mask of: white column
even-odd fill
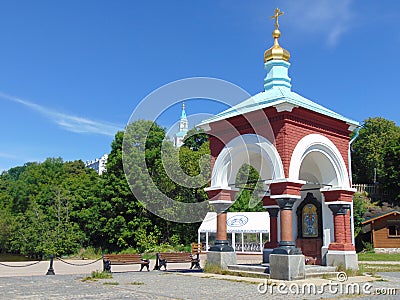
[[[236,241],[235,243],[235,232],[230,233],[232,234],[232,247],[236,253],[235,245]]]
[[[261,242],[263,242],[262,237],[263,233],[261,231],[260,234],[260,251],[262,254],[262,249],[263,251],[262,246],[263,243]]]

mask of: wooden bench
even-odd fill
[[[159,270],[160,270],[163,265],[165,270],[167,269],[167,264],[170,263],[182,263],[189,262],[191,263],[190,270],[194,267],[198,269],[200,269],[200,258],[198,257],[194,257],[191,253],[187,252],[171,253],[166,252],[164,253],[157,253],[156,262],[154,269]]]
[[[141,265],[140,272],[146,265],[148,272],[149,270],[149,266],[150,262],[151,261],[142,259],[142,258],[141,254],[107,254],[103,255],[103,271],[110,272],[111,272],[111,266],[114,265],[124,265],[139,264]]]
[[[191,243],[191,251],[192,255],[196,254],[198,258],[202,250],[202,243]]]

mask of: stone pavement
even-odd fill
[[[310,299],[331,298],[354,299],[350,285],[350,295],[345,295],[350,283],[360,286],[362,291],[363,286],[367,284],[369,294],[356,295],[364,299],[399,299],[400,291],[400,272],[382,273],[383,281],[367,282],[371,277],[351,277],[348,281],[341,283],[336,280],[318,279],[312,279],[292,282],[272,281],[275,285],[272,291],[270,285],[265,285],[266,281],[261,279],[203,273],[196,271],[188,271],[189,264],[170,264],[170,272],[158,271],[138,272],[139,266],[114,266],[113,278],[94,281],[81,281],[93,270],[101,270],[103,262],[99,261],[92,265],[79,267],[67,265],[59,261],[54,262],[55,276],[45,276],[49,263],[45,262],[26,268],[15,268],[11,271],[7,267],[0,266],[0,299],[158,299],[266,299],[272,297],[277,300],[282,299]],[[317,288],[316,293],[301,292],[302,288],[306,287],[313,283]],[[68,261],[75,263],[88,263],[84,261]],[[387,295],[388,292],[393,294],[393,288],[397,288],[394,295]],[[324,293],[318,294],[324,284]],[[295,294],[296,288],[300,289],[300,293]],[[154,267],[154,260],[150,266]],[[25,263],[12,263],[22,265]]]
[[[132,272],[114,273],[112,279],[103,279],[93,282],[89,281],[83,282],[84,275],[26,276],[4,277],[0,278],[1,299],[243,299],[266,299],[272,297],[276,299],[313,299],[343,297],[340,293],[332,294],[328,293],[320,294],[302,294],[296,295],[286,289],[286,294],[281,294],[276,289],[272,295],[270,291],[262,294],[258,291],[258,279],[246,279],[247,282],[241,281],[241,278],[230,276],[219,276],[207,274],[189,273],[166,272],[160,271],[153,271],[149,272]],[[381,274],[389,281],[383,281],[370,283],[374,288],[400,287],[400,273]],[[397,290],[397,296],[378,295],[360,295],[367,297],[364,299],[398,299],[400,290]],[[353,295],[349,295],[349,300],[355,297]],[[298,281],[294,284],[302,285]],[[291,283],[293,290],[294,282]]]

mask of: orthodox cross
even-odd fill
[[[270,17],[272,18],[270,19],[275,19],[275,29],[277,30],[279,29],[279,25],[278,18],[284,14],[285,13],[279,10],[281,9],[277,8],[276,8],[274,12],[274,15]]]

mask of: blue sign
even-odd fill
[[[245,225],[248,221],[248,217],[247,217],[243,215],[235,215],[237,216],[230,217],[226,222],[228,226],[233,227],[240,227]]]

